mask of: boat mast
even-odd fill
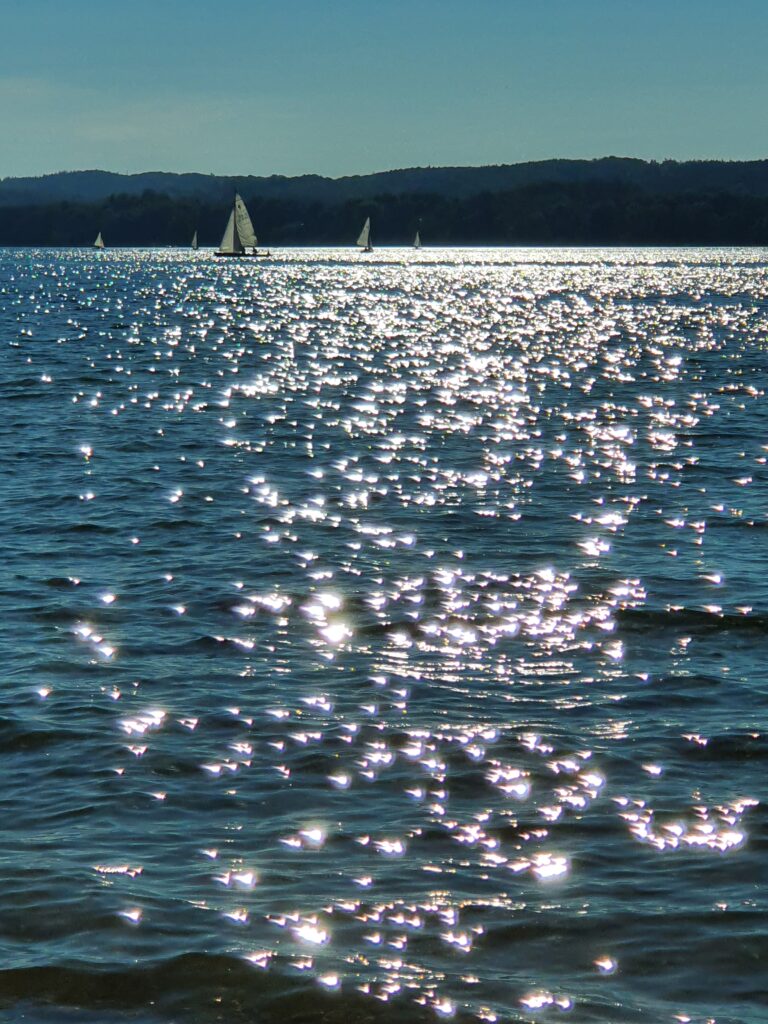
[[[233,186],[233,204],[232,208],[233,226],[233,249],[245,254],[245,246],[240,236],[237,221],[237,197],[238,195],[236,186]]]

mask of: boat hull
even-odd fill
[[[265,251],[234,253],[215,251],[214,255],[217,257],[226,258],[234,258],[238,259],[245,258],[249,259],[254,258],[262,258],[271,257],[271,252]]]

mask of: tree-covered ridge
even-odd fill
[[[508,165],[477,167],[435,167],[400,169],[361,175],[330,178],[312,174],[293,177],[222,176],[188,173],[149,172],[127,175],[97,170],[65,172],[34,178],[7,178],[0,180],[0,205],[31,205],[62,201],[95,202],[116,194],[140,195],[148,190],[179,198],[186,197],[208,202],[225,201],[235,188],[251,197],[324,202],[330,204],[382,195],[425,194],[459,198],[490,192],[505,192],[536,184],[583,184],[593,182],[630,185],[655,193],[703,192],[718,191],[768,196],[768,160],[744,161],[647,161],[631,158],[607,157],[593,160],[556,159]]]
[[[522,245],[574,244],[593,245],[677,244],[682,245],[768,245],[768,196],[712,189],[693,191],[651,191],[635,184],[591,181],[582,183],[548,182],[466,196],[412,192],[330,202],[315,199],[265,198],[242,189],[261,242],[266,245],[353,245],[365,217],[371,216],[374,244],[410,244],[418,227],[425,245],[455,244]],[[188,245],[196,229],[202,246],[219,244],[232,201],[227,196],[216,201],[146,192],[139,195],[113,195],[93,203],[62,201],[39,205],[0,206],[0,245],[89,245],[101,230],[108,245]]]

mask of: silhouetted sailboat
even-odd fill
[[[105,249],[105,244],[103,240],[101,232],[99,231],[95,240],[93,246],[98,249]]]
[[[244,202],[239,194],[235,193],[232,210],[219,248],[214,255],[222,257],[247,257],[270,256],[269,252],[257,250],[258,241],[251,220]]]
[[[191,248],[196,251],[199,247],[198,240],[198,234],[196,230],[193,235],[191,243]]]
[[[418,230],[417,230],[413,244],[413,248],[417,249],[421,249],[421,244],[420,234]]]
[[[362,248],[364,252],[372,252],[373,248],[371,242],[371,232],[370,217],[367,217],[356,244],[360,248]]]

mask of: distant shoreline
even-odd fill
[[[528,164],[472,168],[417,168],[335,179],[316,176],[255,178],[155,173],[125,176],[100,171],[68,172],[35,179],[0,180],[0,245],[88,245],[100,230],[110,245],[179,245],[198,233],[201,245],[216,245],[221,239],[234,187],[245,198],[261,242],[267,246],[306,245],[341,245],[354,242],[366,217],[371,219],[374,246],[408,243],[418,230],[427,245],[739,246],[768,244],[768,161],[724,161],[656,162],[610,157],[592,161],[554,160]]]
[[[419,230],[424,245],[539,246],[564,245],[593,246],[671,245],[676,246],[757,246],[768,244],[768,196],[719,191],[653,192],[635,185],[600,182],[562,184],[549,182],[510,190],[459,197],[425,193],[387,194],[332,203],[309,200],[266,199],[244,193],[261,246],[352,246],[366,218],[371,217],[373,246],[408,244]],[[94,202],[68,201],[0,206],[0,246],[90,245],[99,231],[111,246],[172,246],[189,244],[195,231],[202,247],[220,244],[231,200],[204,200],[146,192],[137,196],[119,194]]]
[[[604,251],[636,251],[667,250],[674,251],[695,250],[768,250],[768,241],[764,244],[697,244],[681,243],[677,244],[657,243],[588,244],[568,243],[522,244],[446,244],[424,245],[420,251],[423,259],[414,262],[429,263],[431,253],[443,251],[497,251],[501,252],[549,250]],[[271,260],[280,260],[280,253],[323,250],[350,258],[360,253],[353,244],[304,243],[299,244],[287,244],[272,246]],[[94,251],[93,244],[0,244],[0,251],[7,250],[35,251],[39,249],[66,252],[83,252]],[[109,244],[102,252],[127,252],[147,250],[153,252],[193,252],[188,245],[126,244]],[[388,253],[413,252],[413,245],[403,244],[377,245],[373,253]],[[198,251],[202,256],[213,255],[218,246],[205,244],[199,247]],[[262,263],[268,263],[270,258],[265,258]],[[365,259],[370,262],[371,256],[367,255]]]

